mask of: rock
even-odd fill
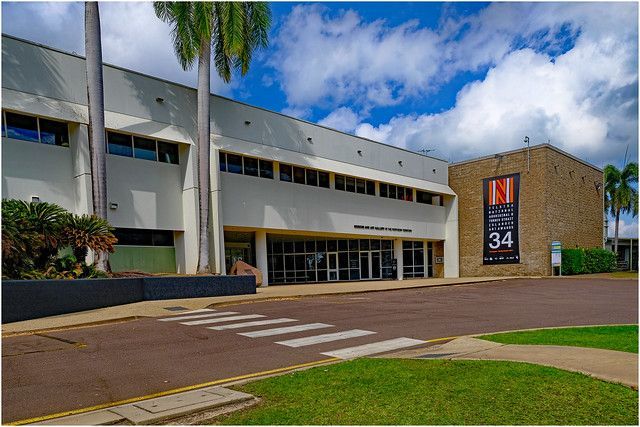
[[[260,270],[250,265],[243,261],[238,260],[232,267],[229,273],[231,275],[254,275],[256,279],[256,287],[262,286],[263,281],[262,274]]]

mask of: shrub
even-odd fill
[[[614,252],[600,248],[585,249],[584,273],[591,273],[610,272],[615,270],[617,265],[616,257]]]
[[[587,249],[579,248],[574,249],[562,249],[562,272],[564,275],[587,274],[615,271],[616,266],[616,255],[611,251],[600,248],[591,248]]]
[[[574,249],[562,249],[562,274],[567,275],[571,275],[580,274],[583,272],[584,264],[585,253],[584,249],[578,248]]]
[[[54,278],[75,278],[98,277],[95,267],[84,263],[88,250],[113,252],[113,246],[117,241],[108,222],[95,216],[77,216],[54,204],[43,202],[34,203],[17,200],[2,200],[2,277],[17,279]],[[73,256],[61,255],[61,250],[67,247],[71,248]]]

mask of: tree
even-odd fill
[[[93,213],[100,218],[107,219],[106,156],[104,106],[103,75],[100,22],[98,2],[85,2],[85,35],[86,69],[89,121],[89,139],[92,191]],[[95,265],[99,271],[108,271],[108,254],[104,251],[97,251]]]
[[[226,82],[230,82],[233,70],[238,70],[244,76],[248,71],[253,52],[268,45],[268,33],[271,23],[271,14],[268,4],[263,2],[154,2],[154,7],[157,17],[170,24],[175,53],[183,69],[190,70],[197,59],[198,65],[197,99],[198,161],[199,211],[199,251],[198,272],[209,272],[209,233],[210,157],[210,84],[212,47],[216,72]]]
[[[615,219],[614,250],[617,256],[618,246],[618,235],[620,214],[628,213],[635,217],[638,215],[638,189],[633,187],[638,180],[638,163],[632,162],[625,165],[622,171],[610,164],[604,168],[605,192],[605,210],[609,212]]]

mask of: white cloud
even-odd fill
[[[619,237],[622,238],[638,237],[638,223],[637,219],[630,219],[628,220],[620,219],[619,226]],[[609,217],[608,232],[608,237],[613,238],[615,233],[615,219]]]
[[[318,122],[318,124],[345,132],[354,132],[360,121],[360,117],[353,111],[350,108],[342,107],[333,111],[323,119]]]
[[[287,96],[288,103],[293,106],[308,106],[325,99],[338,102],[356,99],[363,105],[395,105],[407,94],[428,89],[430,79],[438,69],[438,36],[427,28],[420,28],[417,21],[409,21],[397,27],[388,27],[381,19],[367,24],[355,11],[344,11],[334,18],[328,16],[326,6],[316,5],[296,5],[284,22],[273,43],[276,50],[269,63],[278,71],[280,83]]]
[[[360,124],[355,131],[358,135],[410,149],[437,147],[437,155],[453,161],[520,147],[526,134],[535,143],[551,142],[600,166],[608,162],[619,163],[628,144],[633,158],[637,156],[638,135],[637,84],[637,24],[626,17],[638,7],[627,4],[613,13],[616,7],[577,7],[571,19],[579,21],[580,34],[571,50],[555,57],[529,49],[515,50],[504,54],[483,80],[469,83],[457,95],[455,106],[444,113],[400,115],[376,126],[369,123]],[[503,22],[513,22],[506,11],[513,5],[491,5],[484,13],[491,16],[489,24],[495,24],[498,35],[505,31]],[[565,21],[556,4],[544,9],[546,2],[532,19],[534,23],[542,20],[548,25]],[[476,28],[492,27],[484,22],[471,27],[467,38],[501,45],[500,36],[496,42]],[[468,62],[463,67],[470,68],[482,61],[474,57],[473,50],[463,49],[457,54],[461,61],[466,57]],[[525,30],[536,27],[525,20]],[[470,46],[482,45],[481,41],[474,41]],[[497,9],[503,14],[494,14]]]
[[[100,2],[100,10],[103,56],[105,62],[190,86],[195,88],[197,81],[197,64],[188,72],[183,71],[174,54],[168,25],[159,20],[155,15],[151,2]],[[80,2],[38,2],[36,3],[3,3],[2,8],[2,20],[3,32],[51,46],[84,55],[84,4]],[[211,91],[223,95],[229,95],[235,86],[225,84],[212,69]]]

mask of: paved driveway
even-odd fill
[[[635,280],[518,279],[484,284],[319,297],[215,307],[212,311],[181,313],[167,312],[167,317],[3,339],[2,351],[3,373],[2,383],[3,423],[128,399],[193,385],[323,360],[330,358],[348,358],[425,345],[427,340],[468,334],[537,327],[600,324],[637,323],[638,288]]]

